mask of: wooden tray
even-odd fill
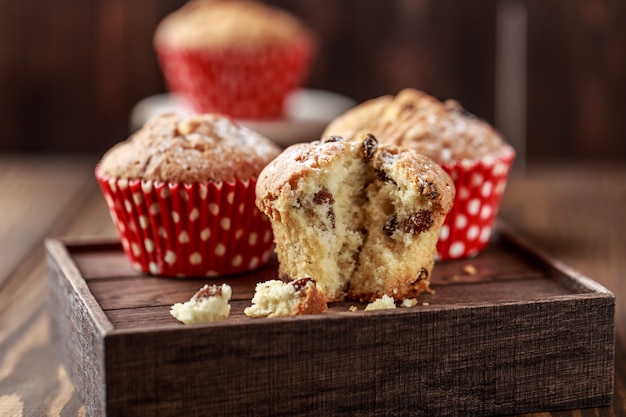
[[[117,241],[85,240],[50,240],[46,241],[52,341],[90,415],[196,416],[213,415],[244,416],[340,416],[401,415],[428,416],[441,415],[484,416],[609,405],[613,399],[615,297],[599,284],[540,254],[501,225],[487,250],[474,259],[437,264],[432,278],[433,295],[421,295],[417,306],[370,312],[363,311],[364,305],[349,302],[334,304],[325,314],[273,319],[249,319],[242,311],[250,302],[256,282],[276,277],[276,262],[254,273],[211,281],[233,285],[232,314],[228,320],[214,324],[184,326],[169,315],[170,305],[186,300],[209,280],[181,280],[144,276],[132,271]],[[473,276],[462,272],[469,263],[477,269]],[[352,304],[360,307],[356,313],[347,311]]]

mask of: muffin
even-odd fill
[[[95,174],[119,233],[124,251],[136,269],[155,275],[189,277],[235,274],[255,269],[265,264],[273,253],[271,225],[255,206],[256,178],[263,167],[280,153],[280,148],[268,139],[235,123],[228,117],[215,114],[193,115],[165,114],[152,119],[127,140],[116,145],[105,154],[95,168]]]
[[[491,238],[500,202],[515,155],[515,151],[494,128],[484,121],[466,112],[459,103],[453,100],[442,102],[423,92],[412,89],[405,89],[395,96],[385,96],[370,100],[348,111],[330,123],[323,135],[339,135],[349,138],[368,132],[374,134],[381,143],[390,144],[413,150],[430,158],[439,164],[453,179],[457,191],[453,207],[442,228],[437,248],[437,257],[442,260],[475,256],[487,246]]]
[[[184,97],[195,111],[200,113],[219,112],[241,119],[279,118],[282,114],[284,98],[304,82],[316,49],[316,41],[312,31],[294,16],[275,7],[251,1],[194,0],[162,19],[154,33],[154,45],[168,89]]]
[[[410,150],[404,150],[392,145],[378,145],[375,136],[367,134],[349,141],[333,136],[309,143],[292,145],[263,169],[258,179],[256,204],[270,219],[274,235],[281,279],[288,281],[303,276],[312,277],[329,302],[338,301],[346,297],[365,302],[387,295],[399,301],[428,290],[434,260],[436,243],[446,214],[452,206],[454,187],[448,175],[433,161]]]
[[[223,284],[219,286],[215,285],[210,286],[207,284],[194,294],[189,301],[182,303],[177,303],[172,306],[170,310],[171,315],[178,320],[186,324],[190,324],[205,323],[224,320],[229,317],[231,309],[229,302],[232,295],[232,288],[227,284]]]
[[[315,280],[305,277],[288,282],[284,282],[280,280],[271,280],[263,282],[257,284],[251,306],[244,309],[244,313],[249,317],[258,318],[266,317],[269,318],[310,314],[318,314],[327,310],[327,306],[326,299],[317,288]]]

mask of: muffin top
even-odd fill
[[[449,100],[442,102],[423,92],[413,89],[404,89],[395,96],[384,96],[364,102],[335,119],[326,129],[322,136],[337,135],[350,138],[360,133],[370,133],[376,136],[381,143],[389,143],[405,148],[409,148],[429,157],[440,164],[454,162],[484,160],[502,155],[513,151],[496,130],[486,122],[466,112],[456,100]]]
[[[273,219],[272,202],[279,198],[285,189],[297,189],[298,181],[318,171],[324,169],[338,160],[356,155],[363,159],[377,178],[383,182],[389,180],[384,173],[390,173],[405,178],[424,194],[429,196],[434,206],[447,213],[452,206],[455,193],[454,186],[448,174],[432,159],[408,149],[404,149],[391,144],[378,144],[371,134],[364,134],[347,140],[337,136],[329,136],[317,141],[295,144],[286,149],[263,169],[259,176],[256,188],[256,196],[257,206]]]
[[[147,180],[159,182],[168,182],[193,183],[245,179],[257,176],[264,167],[281,152],[281,148],[266,138],[255,132],[237,124],[229,117],[217,114],[187,115],[168,113],[153,118],[127,140],[116,145],[104,154],[98,166],[99,174],[109,177]]]
[[[192,0],[163,19],[158,26],[155,33],[155,43],[176,48],[199,48],[208,47],[215,48],[224,47],[255,48],[261,46],[287,44],[306,39],[312,39],[312,33],[297,17],[277,8],[256,2],[239,0]]]

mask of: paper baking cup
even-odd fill
[[[126,255],[135,269],[153,275],[183,277],[209,277],[241,273],[256,269],[267,263],[273,251],[273,237],[269,220],[254,206],[256,179],[196,184],[169,183],[109,178],[99,175],[96,167],[96,176],[103,193]]]
[[[457,259],[476,256],[489,244],[492,235],[501,199],[505,189],[509,172],[515,157],[515,152],[511,148],[499,157],[491,160],[442,164],[443,169],[451,176],[456,188],[456,194],[453,206],[442,227],[437,246],[437,260]]]
[[[250,52],[231,50],[209,51],[168,49],[162,46],[155,45],[165,80],[169,90],[185,97],[195,112],[202,113],[223,113],[235,118],[250,119],[279,118],[283,113],[283,103],[286,96],[302,84],[307,72],[312,54],[312,46],[304,41],[284,47],[266,48],[260,51]]]

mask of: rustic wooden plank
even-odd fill
[[[2,173],[0,180],[0,251],[3,260],[0,264],[0,286],[20,264],[30,251],[44,239],[57,222],[62,221],[64,212],[70,203],[75,204],[75,211],[84,200],[84,192],[90,185],[90,179],[83,174],[90,165],[82,160],[77,162],[67,158],[30,158],[1,156]]]
[[[90,289],[104,311],[161,306],[170,306],[175,303],[185,301],[203,285],[227,283],[233,287],[233,300],[251,300],[257,282],[275,278],[277,274],[277,263],[275,258],[271,264],[260,270],[238,276],[209,279],[182,279],[146,276],[132,270],[118,243],[97,242],[92,245],[79,241],[68,248],[82,276],[89,282]],[[494,244],[481,256],[469,262],[477,266],[475,275],[468,275],[463,270],[468,261],[452,261],[438,264],[433,277],[434,296],[422,295],[419,301],[439,305],[450,303],[466,303],[538,300],[551,296],[569,294],[561,284],[557,283],[543,270],[529,262],[522,254],[514,253]],[[359,303],[348,303],[336,309],[344,312],[352,304],[362,309],[364,305]],[[122,323],[124,327],[137,327],[134,323]],[[146,322],[146,318],[139,318],[140,323]],[[498,286],[488,285],[498,281]],[[589,291],[582,286],[579,291]]]
[[[151,318],[161,315],[169,316],[169,309],[174,303],[187,301],[205,282],[181,282],[143,277],[133,281],[99,281],[90,285],[95,297],[116,328],[138,327],[134,320],[140,323],[150,323]],[[544,278],[519,281],[507,281],[499,284],[487,283],[438,287],[434,286],[435,294],[418,297],[418,304],[440,308],[455,306],[466,306],[480,304],[528,302],[557,299],[573,294],[546,275]],[[243,282],[239,281],[218,280],[214,282],[221,283],[225,281],[233,286],[233,300],[242,301],[241,308],[237,308],[238,304],[232,304],[232,320],[249,319],[243,315],[243,308],[249,306],[254,290],[255,281],[252,277]],[[366,304],[357,302],[347,301],[330,305],[329,310],[323,315],[331,315],[336,312],[347,312],[350,306],[355,306],[362,311]],[[145,309],[146,316],[142,317],[136,313],[130,315],[133,309],[141,309],[151,307],[163,307],[159,309]],[[148,329],[159,325],[155,322],[147,325]],[[115,312],[117,320],[112,319]],[[130,314],[126,320],[124,314]]]
[[[93,298],[85,282],[73,263],[66,260],[69,258],[65,248],[57,241],[48,240],[45,245],[49,255],[48,266],[49,310],[51,317],[51,327],[53,346],[66,369],[86,406],[89,415],[106,415],[106,402],[107,394],[105,380],[106,365],[103,338],[104,334],[113,328],[104,315]]]
[[[119,245],[113,241],[104,241],[90,244],[80,240],[69,245],[69,250],[82,275],[90,284],[90,288],[103,311],[158,306],[169,306],[176,302],[186,301],[201,285],[228,283],[233,287],[233,300],[251,300],[255,283],[276,277],[277,264],[275,259],[266,268],[247,274],[225,278],[183,280],[175,278],[149,277],[132,270]],[[505,249],[500,245],[494,244],[481,256],[471,260],[451,261],[438,264],[433,277],[433,288],[435,296],[422,295],[419,301],[441,305],[448,303],[533,300],[550,296],[570,294],[570,289],[589,293],[588,285],[573,288],[563,287],[567,282],[555,282],[556,277],[563,275],[566,280],[576,271],[558,272],[556,266],[551,266],[551,274],[546,273],[545,268],[552,260],[542,258],[544,269],[534,264],[521,253]],[[464,270],[466,265],[475,265],[476,273],[470,276]],[[499,286],[487,285],[497,281]],[[360,303],[347,303],[356,305],[362,308]],[[522,245],[518,238],[516,245]],[[336,309],[342,312],[343,306]],[[577,282],[584,277],[578,277]]]
[[[75,415],[81,415],[82,403],[79,397],[73,394],[73,386],[50,343],[49,318],[45,305],[47,296],[46,285],[44,278],[46,270],[43,260],[43,247],[31,253],[25,258],[12,277],[0,291],[0,415],[21,415],[2,412],[3,398],[11,397],[21,408],[24,416],[37,416],[54,415],[54,410],[62,404],[75,411]]]
[[[31,416],[60,415],[62,409],[73,415],[85,415],[85,410],[80,399],[74,392],[72,384],[50,344],[49,317],[45,306],[47,295],[46,288],[43,240],[46,236],[63,233],[71,223],[81,220],[79,214],[83,205],[96,190],[96,184],[91,179],[92,164],[88,158],[53,157],[16,157],[3,155],[0,159],[0,207],[3,215],[0,219],[0,254],[1,261],[0,293],[0,415],[18,415]],[[10,413],[4,407],[7,403],[12,404]]]
[[[573,295],[562,286],[544,276],[544,278],[500,285],[495,292],[492,284],[481,284],[469,286],[443,287],[433,295],[423,295],[414,307],[398,307],[398,311],[406,309],[421,311],[436,309],[470,307],[478,305],[490,305],[526,302],[556,301],[560,302],[566,299],[586,298],[584,295]],[[110,294],[103,294],[108,290],[112,292],[112,286],[108,285],[104,289],[99,285],[94,289],[95,297],[103,299],[100,303],[112,325],[117,329],[155,329],[183,324],[176,321],[169,313],[170,308],[174,303],[186,301],[203,284],[181,283],[173,290],[157,299],[149,299],[140,289],[140,294],[132,297],[125,296],[125,302]],[[235,286],[232,294],[237,294],[231,303],[231,313],[226,322],[238,323],[243,320],[254,320],[244,315],[243,310],[249,306],[253,291],[238,292]],[[332,303],[324,316],[331,316],[345,314],[371,314],[363,311],[367,304],[351,301]],[[152,289],[148,294],[162,294],[157,290],[165,288],[159,286]],[[357,307],[357,312],[349,312],[349,307]],[[131,290],[138,290],[131,285]],[[120,287],[119,282],[115,286]]]
[[[459,308],[470,308],[478,306],[509,304],[548,302],[561,302],[579,299],[585,300],[589,296],[581,295],[563,294],[563,287],[556,285],[550,288],[538,281],[530,281],[523,289],[514,296],[510,294],[519,290],[520,286],[508,287],[501,290],[506,295],[492,297],[487,304],[484,296],[479,298],[471,295],[467,296],[461,295],[474,292],[474,288],[462,288],[462,292],[456,291],[437,295],[437,298],[425,297],[414,306],[410,307],[398,306],[394,314],[405,314],[409,310],[414,313],[428,311]],[[169,302],[156,303],[152,304],[142,303],[132,306],[104,309],[108,319],[116,330],[154,331],[176,327],[184,327],[185,325],[177,321],[169,313],[171,306],[176,302],[186,301],[196,289],[191,289],[186,292],[182,291],[177,297],[171,296]],[[373,313],[364,311],[366,304],[357,302],[344,301],[331,304],[327,312],[321,314],[326,318],[330,319],[347,315],[367,315]],[[244,315],[244,309],[250,305],[250,299],[231,300],[231,312],[229,318],[221,324],[237,325],[244,321],[259,321]],[[490,291],[489,286],[479,286],[475,292]],[[534,287],[540,287],[541,291],[532,291]],[[350,307],[357,307],[357,311],[350,311]],[[522,301],[524,293],[526,298]]]

